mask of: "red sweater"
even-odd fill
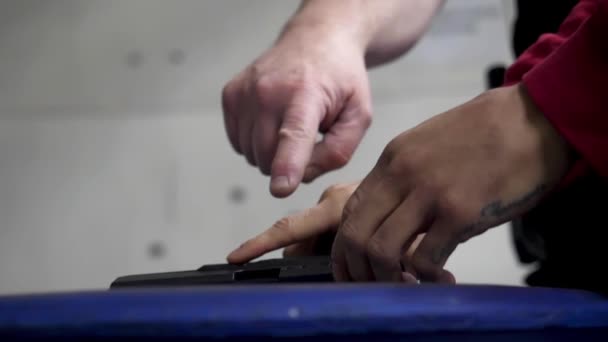
[[[541,36],[538,41],[523,53],[507,71],[505,85],[523,82],[532,100],[557,130],[571,145],[578,153],[579,158],[564,181],[565,184],[592,170],[603,178],[608,180],[608,0],[581,0],[565,20],[556,34],[546,34]]]

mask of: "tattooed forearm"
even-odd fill
[[[503,204],[501,200],[495,201],[482,208],[480,214],[482,221],[485,217],[485,219],[499,218],[510,214],[514,211],[517,211],[530,205],[530,202],[537,200],[541,196],[546,192],[547,186],[543,184],[541,184],[525,195],[507,204]]]
[[[475,222],[468,225],[459,230],[460,233],[456,235],[451,241],[435,251],[432,255],[431,261],[436,264],[443,264],[456,248],[458,244],[465,241],[478,234],[480,229],[487,227],[487,225],[519,212],[523,209],[525,209],[538,200],[547,191],[547,185],[541,184],[523,196],[505,204],[500,200],[492,202],[481,209],[479,219]]]

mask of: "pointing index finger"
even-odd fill
[[[302,180],[305,169],[309,162],[315,143],[321,119],[325,114],[318,98],[308,92],[302,92],[294,97],[287,109],[278,135],[278,143],[276,153],[271,166],[271,180],[270,189],[272,194],[278,197],[286,197],[294,191]]]
[[[241,263],[246,262],[270,252],[305,240],[331,229],[339,223],[339,215],[329,201],[323,201],[317,205],[295,214],[282,218],[264,232],[249,240],[228,255],[228,262],[233,263]]]

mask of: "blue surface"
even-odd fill
[[[268,335],[280,339],[331,336],[332,341],[361,339],[390,340],[405,338],[409,340],[488,340],[544,340],[551,336],[550,340],[578,338],[602,340],[608,341],[608,299],[592,293],[581,291],[517,287],[485,286],[466,286],[346,285],[329,284],[325,285],[265,285],[145,290],[123,290],[0,297],[0,341],[6,341],[40,337],[61,339],[86,337],[90,338],[169,338],[173,340],[196,337],[267,339]]]

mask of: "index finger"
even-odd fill
[[[271,167],[271,180],[270,189],[272,194],[277,197],[284,197],[294,192],[303,178],[305,168],[308,164],[315,144],[320,123],[325,113],[317,95],[313,95],[309,92],[301,92],[294,97],[287,109],[280,129],[278,133],[278,142],[275,155]]]
[[[244,263],[272,251],[300,242],[327,231],[333,227],[338,225],[340,217],[340,212],[335,209],[329,201],[323,201],[313,207],[289,216],[282,218],[264,232],[247,241],[237,249],[230,253],[227,259],[229,263]]]

